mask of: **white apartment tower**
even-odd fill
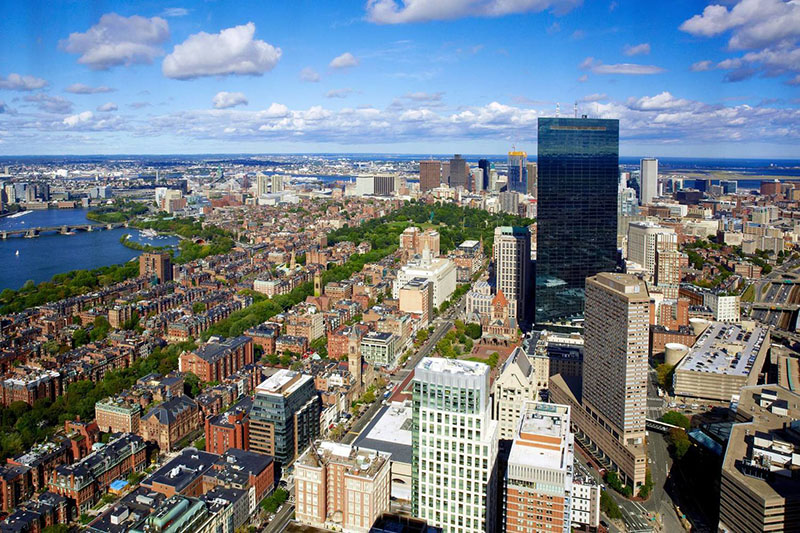
[[[449,533],[475,533],[495,530],[497,526],[495,512],[497,494],[496,463],[498,440],[498,425],[491,418],[489,367],[482,363],[425,357],[416,367],[413,382],[412,455],[412,514]]]
[[[499,226],[495,229],[493,251],[495,265],[496,285],[496,291],[501,291],[509,303],[509,317],[521,322],[525,319],[525,300],[529,297],[531,241],[530,230],[526,227]]]
[[[641,205],[649,204],[658,194],[657,186],[658,184],[658,160],[653,158],[645,158],[640,160],[640,177]]]
[[[674,229],[665,227],[649,222],[631,222],[628,227],[627,259],[640,265],[646,270],[649,281],[654,278],[656,271],[656,257],[657,249],[664,251],[671,249],[677,250],[677,235]]]

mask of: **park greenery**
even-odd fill
[[[661,416],[660,420],[664,423],[680,427],[688,431],[691,427],[691,423],[690,419],[681,413],[676,411],[670,411]]]
[[[138,262],[129,262],[124,264],[107,266],[89,270],[77,270],[55,275],[50,281],[42,282],[37,285],[32,281],[28,281],[18,290],[6,289],[0,292],[0,314],[6,314],[21,311],[28,308],[42,305],[46,303],[82,294],[138,276],[139,272]]]
[[[8,407],[0,408],[0,458],[3,459],[17,455],[30,448],[35,443],[44,441],[58,429],[63,427],[65,421],[74,419],[89,420],[94,419],[96,402],[130,388],[139,378],[154,372],[165,374],[177,369],[179,356],[183,351],[195,349],[196,345],[191,342],[183,342],[163,347],[156,347],[148,357],[139,359],[127,368],[107,372],[103,378],[96,382],[85,380],[75,382],[66,386],[64,393],[53,401],[49,399],[40,399],[32,406],[20,401],[11,403]]]
[[[345,226],[329,234],[327,239],[331,243],[345,241],[358,242],[367,241],[375,248],[381,248],[398,243],[399,234],[408,227],[415,225],[423,229],[434,228],[440,233],[440,248],[443,253],[452,250],[465,240],[484,240],[484,249],[487,254],[491,252],[495,226],[530,226],[534,220],[504,213],[490,213],[483,210],[458,206],[451,203],[430,205],[410,200],[402,207],[383,217],[371,220],[356,226]]]
[[[92,221],[107,224],[128,222],[138,216],[144,215],[148,212],[148,208],[144,203],[121,199],[116,199],[113,204],[104,206],[90,210],[86,215],[86,218]]]

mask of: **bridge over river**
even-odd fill
[[[44,233],[57,233],[65,235],[75,234],[77,232],[88,232],[114,229],[129,226],[125,223],[94,224],[89,223],[85,224],[73,224],[57,226],[23,228],[19,229],[0,230],[0,237],[4,240],[13,237],[35,238]]]

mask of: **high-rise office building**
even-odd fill
[[[673,243],[677,251],[677,235],[673,228],[664,227],[650,222],[630,222],[628,228],[627,259],[643,267],[647,274],[648,280],[652,280],[655,276],[656,270],[656,258],[657,244],[662,242],[662,249],[666,250],[669,243]]]
[[[538,218],[535,304],[537,325],[581,315],[583,311],[585,279],[598,273],[615,270],[617,259],[617,209],[619,170],[618,166],[619,120],[562,118],[540,118],[538,122]]]
[[[468,190],[471,188],[470,181],[470,174],[468,170],[467,162],[462,158],[460,154],[455,154],[449,163],[449,185],[453,188],[461,187]]]
[[[420,190],[424,192],[439,186],[441,182],[441,162],[432,160],[430,161],[419,161],[420,171],[419,176],[420,182]]]
[[[527,194],[535,198],[537,197],[538,181],[538,164],[535,162],[529,162],[526,164],[527,180]]]
[[[529,291],[531,268],[530,252],[531,248],[531,236],[528,227],[517,227],[504,226],[495,228],[493,251],[497,293],[502,292],[509,303],[509,317],[515,319],[517,323],[525,321],[528,317],[526,313],[526,301],[529,297]]]
[[[491,163],[486,159],[480,159],[478,162],[478,166],[481,170],[483,175],[483,183],[482,190],[490,190],[490,183]]]
[[[522,404],[519,423],[515,429],[504,482],[505,501],[503,531],[510,533],[549,532],[569,533],[571,529],[571,503],[574,435],[570,432],[570,406],[529,401]]]
[[[598,455],[607,468],[617,470],[623,482],[631,485],[635,493],[645,481],[647,462],[645,440],[645,422],[647,411],[647,391],[650,309],[650,298],[645,282],[630,274],[600,273],[586,280],[586,293],[585,334],[582,385],[558,375],[551,378],[551,401],[572,406],[572,417],[580,436],[599,450]]]
[[[645,158],[640,161],[641,205],[650,204],[658,194],[658,160],[653,158]]]
[[[442,170],[440,183],[443,184],[450,185],[450,161],[445,161],[447,162],[442,162]]]
[[[642,441],[644,437],[646,408],[649,334],[649,296],[645,283],[632,275],[601,273],[587,280],[587,307],[585,315],[585,350],[583,374],[583,399],[623,433],[623,440]]]
[[[412,448],[412,514],[449,533],[465,533],[495,531],[497,495],[496,463],[498,442],[497,423],[491,419],[489,367],[482,363],[425,357],[416,367],[413,380]]]
[[[290,464],[315,439],[319,436],[320,426],[320,401],[314,386],[314,380],[311,376],[288,370],[282,369],[257,386],[250,418],[249,446],[251,451],[271,455],[283,466]]]
[[[526,152],[520,151],[512,151],[508,153],[508,173],[507,186],[508,190],[524,194],[527,194],[527,185],[528,181],[527,170],[527,156]]]
[[[518,427],[523,405],[527,401],[537,400],[540,388],[546,388],[549,375],[549,359],[545,357],[538,358],[528,355],[523,348],[517,347],[503,364],[493,384],[494,410],[494,419],[498,421],[500,439],[513,439]]]

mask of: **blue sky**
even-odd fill
[[[43,154],[352,152],[501,154],[513,146],[536,153],[536,117],[554,115],[559,103],[562,115],[571,116],[577,100],[580,114],[621,120],[622,155],[717,157],[800,157],[800,2],[777,0],[718,0],[720,5],[689,0],[650,2],[635,0],[488,0],[250,1],[150,2],[5,0],[0,6],[0,155]]]

